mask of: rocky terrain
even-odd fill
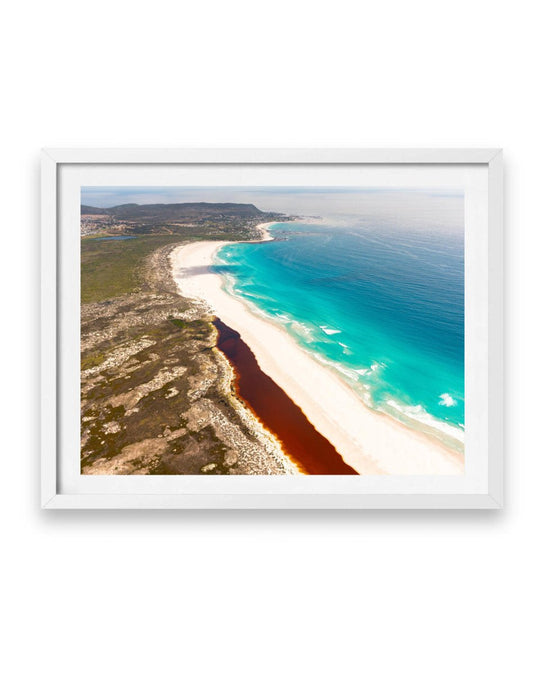
[[[296,472],[296,467],[283,455],[277,442],[235,396],[231,385],[233,374],[228,361],[215,347],[217,334],[203,308],[179,296],[170,274],[168,256],[175,243],[158,248],[148,256],[139,272],[139,285],[136,291],[98,302],[83,303],[81,310],[81,471],[85,474],[275,474]]]

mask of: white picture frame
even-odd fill
[[[502,150],[496,149],[266,149],[46,149],[42,151],[41,214],[41,505],[48,509],[475,509],[498,509],[503,503],[503,176]],[[475,259],[470,267],[486,267],[486,278],[482,282],[473,273],[466,278],[466,297],[481,293],[487,298],[485,338],[476,348],[466,343],[466,362],[469,368],[475,368],[476,350],[487,353],[485,372],[477,374],[486,383],[481,396],[470,413],[482,421],[481,441],[485,448],[485,457],[476,480],[454,489],[452,483],[426,483],[418,490],[387,476],[384,492],[375,488],[365,491],[361,488],[363,477],[324,477],[326,481],[310,480],[302,490],[286,490],[266,476],[237,478],[255,479],[234,491],[228,487],[227,476],[199,476],[205,483],[186,477],[184,483],[175,483],[172,489],[159,482],[147,489],[143,484],[132,491],[125,482],[120,490],[117,476],[97,489],[74,488],[62,482],[62,451],[79,453],[80,447],[63,448],[60,427],[63,420],[74,431],[78,420],[67,420],[60,394],[65,354],[70,350],[63,342],[63,327],[68,322],[79,322],[75,312],[62,313],[60,300],[70,286],[78,286],[78,281],[61,272],[62,239],[67,235],[62,223],[61,178],[65,171],[86,167],[118,167],[118,171],[143,167],[159,167],[163,170],[178,165],[325,165],[454,166],[480,166],[487,171],[487,229],[479,234],[472,232]]]

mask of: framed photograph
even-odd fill
[[[503,269],[502,152],[490,149],[371,150],[353,149],[186,149],[182,150],[46,149],[42,156],[42,501],[44,508],[303,508],[307,509],[500,508],[503,494]]]

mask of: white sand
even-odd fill
[[[461,474],[464,470],[464,455],[446,448],[442,443],[422,433],[410,429],[386,415],[373,411],[365,405],[358,395],[332,372],[309,355],[291,338],[283,328],[253,313],[244,302],[231,296],[222,289],[222,276],[211,272],[213,256],[220,247],[229,242],[215,242],[203,241],[177,247],[170,256],[174,279],[182,295],[205,301],[213,313],[229,326],[238,331],[255,355],[261,369],[277,383],[302,410],[317,430],[333,444],[347,463],[361,474],[419,475],[424,474]],[[273,238],[265,231],[267,240]]]

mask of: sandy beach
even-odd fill
[[[173,277],[181,295],[202,300],[209,306],[211,312],[239,333],[252,350],[261,369],[299,406],[318,432],[334,445],[346,463],[362,474],[424,475],[428,474],[455,475],[464,473],[464,456],[446,447],[436,439],[411,429],[386,415],[372,410],[366,406],[358,395],[335,374],[302,349],[282,327],[253,313],[244,302],[228,294],[222,287],[223,278],[211,271],[214,254],[222,246],[231,242],[201,241],[177,247],[170,256]],[[264,224],[261,228],[265,234],[263,241],[272,240]],[[249,242],[259,246],[261,242]]]

